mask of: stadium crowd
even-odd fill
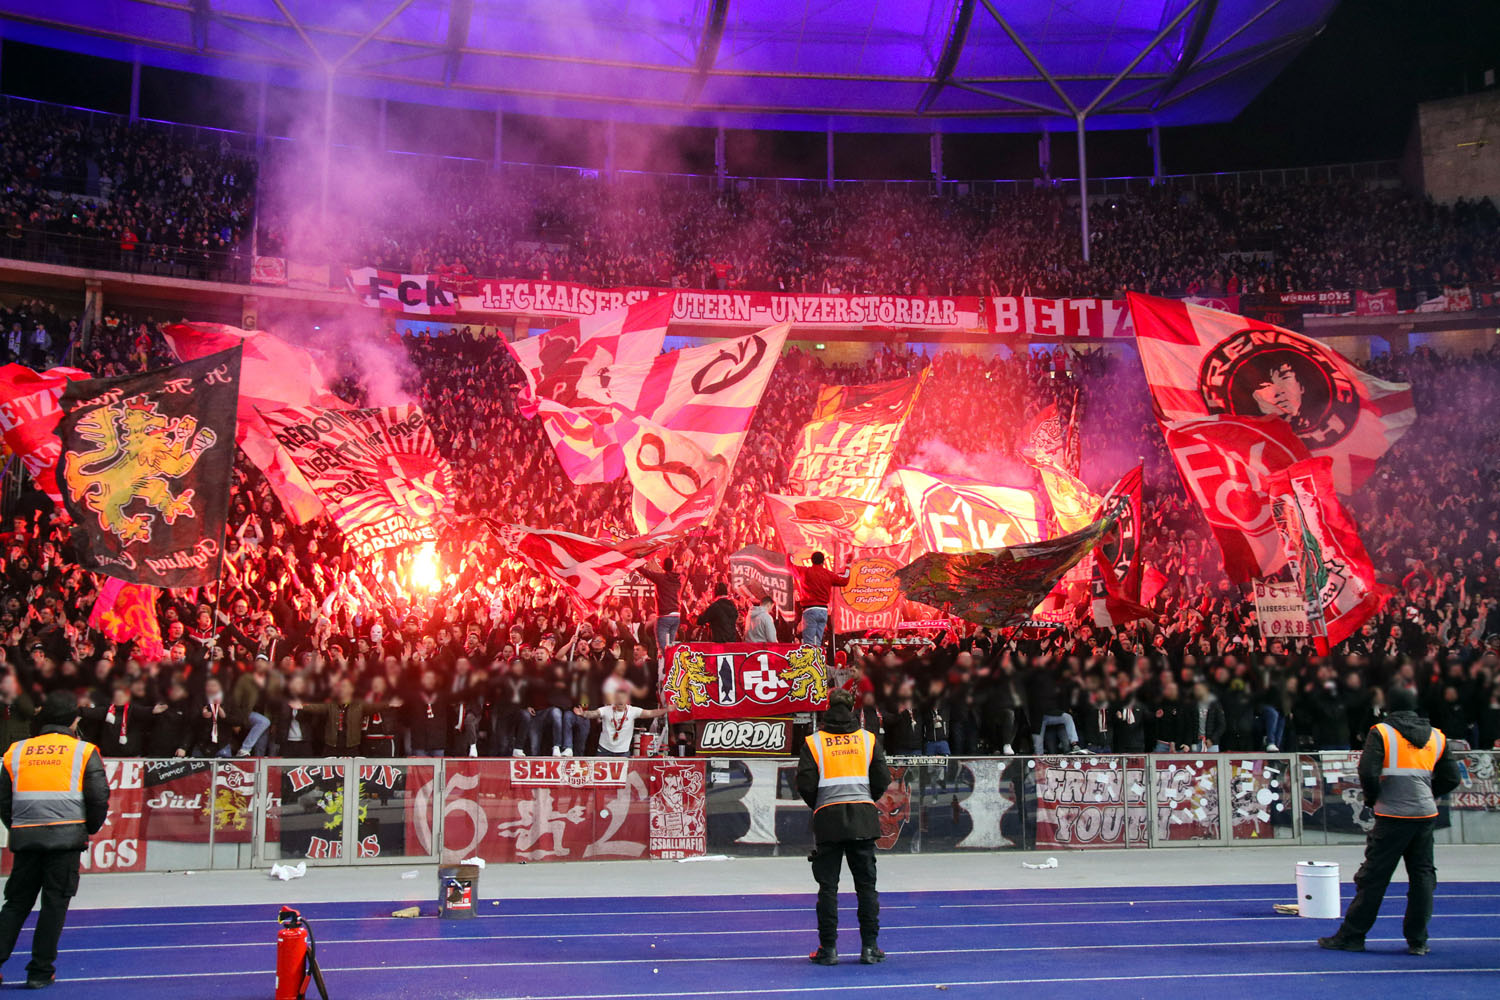
[[[728,554],[749,543],[774,545],[758,497],[782,490],[795,441],[821,381],[865,382],[935,366],[895,461],[1015,482],[1018,427],[1049,402],[1081,407],[1083,478],[1099,490],[1144,456],[1147,491],[1146,559],[1170,581],[1157,600],[1160,620],[1101,630],[1086,620],[1039,640],[968,629],[922,651],[855,646],[838,653],[864,698],[866,722],[892,754],[1021,752],[1076,743],[1091,750],[1355,748],[1392,682],[1412,687],[1448,736],[1488,748],[1500,740],[1500,694],[1494,645],[1500,633],[1500,430],[1474,418],[1500,403],[1500,351],[1449,358],[1424,350],[1375,360],[1379,375],[1412,381],[1421,417],[1351,504],[1378,569],[1397,594],[1361,632],[1321,659],[1308,646],[1260,638],[1251,606],[1223,576],[1216,546],[1197,508],[1184,493],[1151,416],[1138,361],[1062,351],[985,361],[948,352],[933,360],[888,349],[863,365],[830,369],[813,356],[791,352],[773,375],[720,513],[675,553],[685,637],[708,637],[706,610],[726,573]],[[73,562],[68,534],[41,493],[25,492],[0,543],[1,741],[27,732],[33,707],[53,689],[77,692],[89,735],[110,755],[587,753],[596,745],[599,727],[576,715],[623,696],[655,707],[658,663],[652,598],[613,598],[602,612],[582,617],[556,588],[521,566],[483,529],[451,531],[437,546],[443,576],[431,591],[409,585],[408,567],[358,565],[327,520],[291,525],[259,472],[243,462],[236,472],[222,586],[162,594],[158,607],[167,653],[158,663],[88,627],[97,581]],[[461,335],[407,340],[396,363],[455,467],[458,522],[473,514],[588,533],[629,532],[628,494],[619,484],[573,487],[562,474],[537,422],[518,416],[515,391],[521,376],[497,340]],[[101,374],[138,370],[170,360],[155,322],[111,315],[74,362]],[[37,301],[8,310],[2,320],[60,331],[23,357],[41,365],[66,349],[66,319]],[[330,356],[342,394],[359,402],[369,355],[353,350]]]
[[[1437,205],[1400,189],[1346,180],[1275,187],[1165,185],[1093,202],[1091,261],[1080,254],[1077,197],[1068,184],[1000,195],[962,194],[958,184],[936,197],[929,186],[840,185],[835,189],[731,184],[725,192],[632,174],[613,184],[590,172],[507,170],[400,155],[342,159],[325,220],[299,150],[267,153],[262,161],[188,131],[13,100],[0,108],[0,185],[1,256],[184,276],[247,280],[252,253],[340,267],[369,265],[439,275],[460,286],[482,277],[567,280],[587,284],[861,293],[1120,296],[1126,289],[1172,296],[1352,288],[1429,295],[1449,285],[1500,281],[1500,216],[1489,202]]]

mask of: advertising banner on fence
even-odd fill
[[[344,817],[346,808],[344,763],[272,768],[273,788],[278,789],[279,844],[281,859],[303,858],[324,860],[342,857]],[[355,845],[355,858],[368,859],[406,854],[408,819],[405,812],[408,767],[385,764],[365,764],[360,767],[356,805],[359,814]]]
[[[1040,850],[1057,848],[1082,849],[1146,845],[1148,841],[1145,765],[1144,757],[1108,758],[1081,761],[1071,758],[1041,758],[1036,769],[1036,848]]]
[[[830,690],[827,665],[821,648],[794,644],[726,644],[698,643],[673,645],[667,650],[661,684],[661,700],[672,723],[689,720],[759,718],[826,709]]]
[[[424,849],[430,846],[432,809],[441,808],[443,818],[442,860],[445,864],[476,855],[491,863],[692,857],[706,851],[705,765],[702,761],[666,759],[517,759],[511,760],[452,760],[446,765],[446,789],[437,789],[429,774],[414,776],[414,817],[421,820],[408,831]]]
[[[209,788],[213,764],[199,760],[152,760],[144,763],[144,817],[149,839],[207,844],[210,839],[210,823],[215,823],[214,841],[220,844],[248,844],[251,840],[255,776],[253,765],[227,761],[219,763],[216,787]]]

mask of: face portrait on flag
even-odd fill
[[[1351,433],[1360,406],[1352,381],[1326,356],[1326,348],[1279,336],[1280,330],[1250,328],[1232,336],[1206,355],[1203,365],[1202,392],[1210,412],[1241,416],[1275,416],[1287,421],[1295,433],[1311,447],[1327,447]]]

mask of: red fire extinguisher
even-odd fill
[[[296,909],[283,906],[278,917],[280,928],[277,938],[276,987],[275,1000],[305,1000],[309,982],[315,983],[322,1000],[328,1000],[328,992],[316,960],[315,941],[310,926]]]

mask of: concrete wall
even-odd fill
[[[1485,197],[1500,199],[1500,87],[1475,94],[1422,104],[1418,109],[1418,131],[1421,150],[1422,188],[1437,201],[1450,202],[1458,198],[1474,199]]]

